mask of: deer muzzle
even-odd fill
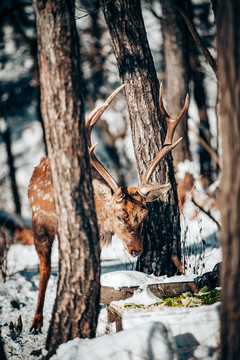
[[[142,250],[140,251],[131,250],[130,252],[131,256],[136,257],[140,256],[141,255],[143,251]]]

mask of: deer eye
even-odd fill
[[[125,222],[125,220],[119,216],[117,214],[116,216],[116,220],[122,224],[126,223]]]

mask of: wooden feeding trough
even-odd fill
[[[138,289],[138,286],[130,287],[123,287],[118,290],[112,287],[102,286],[101,289],[101,303],[106,304],[108,319],[109,322],[116,322],[116,331],[122,330],[122,323],[121,312],[116,309],[110,305],[112,301],[116,301],[128,299],[134,295],[134,291]],[[148,286],[149,290],[156,296],[160,298],[175,297],[180,295],[183,293],[188,292],[197,293],[198,289],[193,281],[187,281],[183,282],[162,283],[150,284]]]
[[[148,285],[149,290],[156,296],[160,298],[174,297],[186,292],[198,293],[198,289],[193,281],[186,281],[184,282],[160,283],[152,284]],[[118,290],[112,287],[102,286],[101,289],[100,302],[107,305],[114,301],[124,300],[133,296],[135,291],[139,288],[138,286],[128,287],[123,287]]]

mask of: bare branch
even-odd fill
[[[218,222],[210,213],[210,212],[205,210],[202,206],[197,203],[196,202],[192,196],[192,201],[195,206],[199,208],[199,210],[206,214],[206,215],[214,221],[217,225],[219,230],[221,230],[221,226]]]
[[[218,165],[221,170],[223,169],[222,164],[219,157],[215,152],[204,140],[204,139],[199,136],[198,135],[198,140],[200,144],[204,147],[207,152],[209,152],[209,153],[213,159]]]
[[[192,21],[189,17],[187,13],[177,4],[177,1],[175,1],[175,3],[188,28],[193,38],[205,57],[215,74],[218,79],[218,68],[216,63],[214,59],[207,48],[197,31]]]

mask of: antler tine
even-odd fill
[[[163,85],[161,81],[160,85],[159,94],[159,104],[160,110],[162,114],[163,115],[167,117],[169,117],[169,116],[165,108],[164,107],[162,97],[162,91]]]
[[[97,144],[97,143],[93,145],[92,145],[90,149],[89,150],[89,154],[90,162],[92,165],[96,170],[103,178],[107,183],[116,195],[116,196],[119,202],[120,201],[122,200],[124,196],[121,189],[113,178],[103,165],[101,164],[94,153],[94,149],[96,148]]]
[[[158,164],[166,155],[170,151],[175,148],[182,139],[182,138],[178,139],[173,145],[172,142],[173,137],[176,127],[181,120],[186,111],[187,111],[189,98],[188,93],[186,96],[185,102],[183,107],[178,117],[175,119],[171,119],[164,107],[162,97],[162,84],[161,82],[159,93],[159,105],[161,113],[163,114],[166,120],[167,124],[167,132],[164,143],[162,148],[150,164],[145,174],[142,182],[140,188],[139,192],[143,195],[149,191],[149,187],[150,188],[155,185],[149,185],[148,183],[153,172]]]
[[[176,128],[178,124],[179,123],[186,112],[188,108],[189,97],[188,93],[186,96],[184,105],[180,113],[177,118],[174,119],[169,116],[163,105],[162,94],[162,86],[163,88],[162,81],[160,85],[159,96],[159,105],[161,113],[164,115],[167,123],[167,134],[163,145],[167,145],[172,144],[173,136]]]
[[[173,119],[169,117],[166,117],[167,127],[167,134],[164,143],[164,145],[167,145],[172,143],[174,133],[177,126],[179,122],[180,122],[187,110],[188,109],[189,95],[187,94],[186,96],[184,105],[180,113],[177,118]]]
[[[144,176],[143,180],[141,184],[141,187],[148,185],[149,180],[153,172],[158,164],[166,155],[169,152],[177,146],[178,144],[182,139],[182,137],[181,137],[173,144],[164,146],[158,153],[154,159],[153,159],[148,168],[147,171]]]
[[[87,119],[85,124],[86,128],[86,132],[89,152],[90,162],[96,170],[102,177],[111,188],[116,195],[117,201],[121,201],[123,199],[124,195],[121,189],[113,178],[105,168],[99,161],[94,153],[94,150],[97,144],[91,146],[91,132],[93,127],[99,119],[103,113],[108,107],[116,96],[125,85],[124,83],[114,91],[108,98],[103,105],[96,107],[89,115]]]
[[[92,124],[92,120],[102,109],[103,108],[102,114],[108,106],[109,105],[103,104],[98,106],[89,114],[89,115],[86,120],[85,125],[87,140],[88,146],[91,147],[91,132],[94,124]],[[98,118],[99,120],[99,117]]]
[[[101,116],[111,103],[119,92],[120,92],[123,87],[125,87],[125,84],[124,84],[120,86],[110,95],[102,106],[102,107],[100,106],[99,110],[97,112],[92,118],[91,122],[91,126],[92,126],[98,121]]]
[[[87,141],[89,145],[90,148],[91,146],[91,142],[90,138],[91,136],[91,132],[93,127],[100,118],[104,112],[108,107],[116,96],[121,90],[125,85],[126,84],[123,84],[114,91],[107,99],[104,103],[104,104],[97,106],[89,115],[85,123],[86,133],[87,137]]]

